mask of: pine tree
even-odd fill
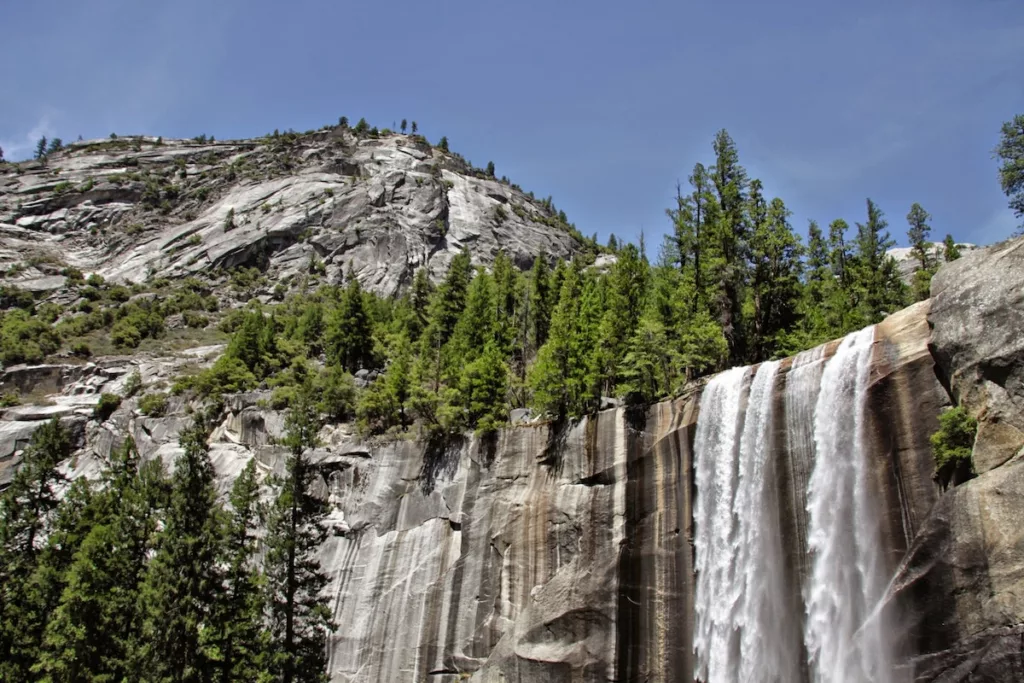
[[[400,125],[400,129],[403,134],[405,134],[407,129],[407,124],[408,126],[407,120],[403,118],[401,121]]]
[[[737,150],[734,142],[724,129],[716,134],[713,147],[717,158],[712,173],[712,180],[717,196],[717,221],[715,229],[721,259],[716,265],[719,294],[718,313],[721,326],[729,345],[731,361],[740,363],[744,354],[742,333],[741,306],[741,289],[746,276],[745,260],[748,231],[746,212],[748,182],[746,171],[739,163]]]
[[[495,166],[493,161],[489,161],[486,168],[486,173],[489,177],[493,178],[495,175]]]
[[[151,561],[142,587],[140,599],[145,608],[142,631],[143,645],[139,654],[139,668],[149,680],[198,683],[214,680],[215,662],[203,635],[213,630],[213,609],[220,592],[221,577],[218,562],[218,543],[221,533],[221,510],[217,504],[213,470],[207,443],[208,428],[200,416],[178,436],[183,452],[176,459],[171,484],[171,497],[163,531],[159,537],[156,554]]]
[[[497,329],[497,306],[494,279],[484,268],[480,267],[468,287],[465,306],[460,314],[449,343],[447,364],[458,373],[464,365],[473,361],[483,351],[486,344],[494,339]]]
[[[219,564],[225,568],[223,591],[214,605],[215,612],[211,628],[213,632],[206,640],[218,657],[219,681],[226,683],[256,681],[259,677],[259,665],[264,633],[262,627],[262,578],[256,566],[257,539],[256,533],[261,521],[258,474],[254,457],[247,464],[234,483],[229,499],[231,508],[220,550]]]
[[[906,216],[909,226],[907,235],[914,256],[918,261],[920,270],[928,270],[931,266],[930,254],[931,248],[929,237],[931,229],[928,223],[931,217],[918,203],[914,203]]]
[[[798,309],[801,290],[802,258],[803,250],[798,237],[793,232],[788,221],[790,213],[780,198],[773,198],[762,217],[758,213],[750,242],[751,261],[752,265],[750,286],[753,302],[752,362],[766,360],[778,354],[783,347],[783,334],[795,327],[798,317]],[[752,186],[751,197],[755,193]]]
[[[1001,129],[1001,136],[1000,141],[995,151],[995,156],[1002,162],[999,171],[1001,189],[1009,200],[1009,205],[1017,218],[1024,218],[1024,114],[1018,114],[1010,121],[1004,123]],[[1024,225],[1017,230],[1017,235],[1024,234]]]
[[[417,134],[418,132],[418,125],[416,121],[412,121],[412,125],[411,130],[412,134]]]
[[[80,681],[138,680],[137,666],[142,618],[139,590],[145,571],[147,555],[152,551],[158,518],[167,501],[167,484],[160,460],[153,460],[141,466],[132,440],[128,439],[123,446],[112,454],[110,466],[104,474],[102,491],[96,495],[99,516],[74,556],[59,603],[47,626],[42,654],[34,669],[52,683],[76,683]]]
[[[504,355],[493,341],[487,343],[482,352],[472,361],[465,366],[461,374],[459,386],[459,407],[463,410],[465,420],[464,427],[474,428],[481,433],[487,433],[495,430],[507,421],[507,413],[508,368],[504,360]]]
[[[859,305],[868,323],[876,323],[885,315],[906,304],[906,287],[901,280],[895,260],[888,254],[888,250],[895,244],[889,235],[883,213],[869,198],[867,204],[868,219],[864,224],[858,223],[854,275],[854,287],[859,298]]]
[[[951,235],[947,234],[943,244],[944,249],[943,253],[945,262],[951,262],[959,259],[961,255],[960,251]]]
[[[636,245],[628,244],[620,251],[619,258],[609,273],[604,315],[600,328],[598,346],[602,358],[600,375],[602,380],[601,393],[611,394],[618,381],[618,365],[625,354],[627,343],[639,324],[640,317],[646,307],[649,281],[649,265]]]
[[[35,159],[40,160],[44,158],[46,154],[47,146],[47,138],[44,136],[37,141],[35,152]]]
[[[317,444],[320,423],[311,394],[313,389],[307,385],[300,391],[287,416],[284,443],[290,451],[286,476],[268,516],[265,559],[266,591],[265,609],[269,625],[269,639],[266,664],[274,679],[286,683],[326,681],[326,636],[333,628],[329,606],[322,593],[327,581],[320,567],[317,552],[327,533],[322,521],[326,513],[325,504],[311,493],[310,488],[316,474],[304,453]]]
[[[29,669],[37,657],[48,615],[40,610],[43,606],[32,590],[32,578],[37,569],[44,542],[59,504],[58,489],[66,479],[56,467],[71,454],[71,443],[66,429],[55,419],[38,427],[33,434],[12,481],[0,498],[0,631],[0,680],[30,680]]]
[[[520,319],[521,315],[520,307],[523,299],[524,288],[521,274],[504,251],[500,251],[495,256],[492,268],[495,291],[495,302],[496,308],[494,337],[506,356],[519,355],[517,360],[522,361],[522,349],[515,344],[519,329],[522,327]]]
[[[629,341],[621,365],[621,379],[618,389],[619,394],[625,396],[630,403],[650,403],[669,392],[674,384],[674,373],[678,361],[674,356],[663,325],[652,316],[644,316]]]
[[[445,152],[449,152],[448,141],[447,136],[442,136],[438,144],[438,148]]]
[[[546,254],[542,253],[535,258],[530,277],[530,306],[532,318],[532,341],[535,349],[539,349],[547,341],[553,305],[557,300],[559,293],[552,287],[550,272]]]
[[[373,327],[371,317],[358,279],[352,276],[344,292],[340,306],[328,325],[326,335],[326,351],[330,360],[352,373],[362,368],[370,368],[374,366],[373,349]]]

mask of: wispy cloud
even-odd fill
[[[32,127],[21,137],[16,137],[9,139],[0,139],[0,146],[3,150],[5,159],[12,161],[24,160],[32,156],[38,140],[42,137],[53,138],[55,134],[54,120],[59,118],[59,113],[51,109],[43,113]]]

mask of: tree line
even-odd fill
[[[714,140],[715,161],[709,168],[698,162],[667,213],[672,226],[652,264],[645,246],[611,240],[615,261],[605,270],[593,266],[593,253],[554,262],[540,253],[528,272],[521,272],[504,253],[498,253],[491,268],[474,267],[468,250],[455,255],[443,280],[435,287],[422,268],[403,296],[386,299],[364,291],[351,273],[343,286],[324,285],[295,294],[270,311],[256,305],[234,317],[234,337],[224,356],[209,371],[179,382],[179,388],[209,395],[263,386],[274,389],[276,407],[287,407],[288,394],[308,378],[320,387],[321,407],[336,418],[354,417],[368,433],[405,430],[414,424],[441,432],[490,431],[505,423],[510,409],[528,406],[559,420],[596,411],[605,396],[646,403],[679,391],[686,382],[726,367],[790,355],[871,324],[928,293],[928,281],[940,262],[958,257],[955,241],[948,235],[944,249],[933,248],[929,214],[917,203],[907,213],[907,230],[917,268],[913,286],[907,287],[888,251],[894,245],[883,211],[868,198],[864,219],[851,228],[844,219],[833,220],[825,230],[811,222],[806,246],[791,225],[789,211],[781,198],[766,198],[761,181],[748,178],[729,133],[721,131]],[[358,391],[350,376],[361,370],[379,371],[380,376]]]
[[[309,493],[314,474],[305,452],[315,444],[321,420],[308,394],[301,393],[288,411],[285,442],[289,452],[285,476],[271,481],[277,493],[268,503],[260,500],[261,480],[253,458],[237,477],[226,506],[218,501],[207,442],[209,426],[205,414],[197,414],[180,435],[181,452],[169,477],[160,460],[142,460],[130,438],[112,453],[105,471],[96,483],[81,477],[69,482],[59,465],[72,454],[71,437],[56,419],[36,429],[11,485],[0,496],[0,680],[60,682],[103,681],[184,682],[325,681],[326,636],[334,628],[323,590],[327,582],[315,555],[324,538],[324,502]]]

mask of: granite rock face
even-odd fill
[[[567,259],[582,247],[552,207],[432,146],[417,136],[390,134],[375,138],[360,137],[336,127],[302,135],[227,142],[125,138],[74,143],[42,163],[0,164],[0,268],[23,267],[24,271],[9,283],[36,291],[60,290],[65,278],[39,264],[56,261],[117,281],[139,282],[150,276],[183,276],[215,268],[260,265],[274,282],[308,272],[313,258],[323,263],[328,280],[338,281],[350,267],[365,286],[386,296],[409,284],[416,269],[425,265],[433,278],[441,278],[455,253],[467,246],[475,264],[488,265],[501,249],[520,267],[528,268],[539,253]]]
[[[1018,239],[972,253],[940,270],[932,281],[933,306],[928,320],[934,328],[931,342],[945,381],[953,394],[980,422],[974,452],[974,463],[977,473],[984,473],[1008,461],[1024,448],[1024,295],[1024,239]]]

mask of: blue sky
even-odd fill
[[[1005,238],[1017,225],[1001,194],[992,153],[1001,123],[1024,110],[1024,2],[1017,0],[704,1],[564,2],[397,1],[392,2],[224,0],[214,2],[138,0],[0,2],[0,33],[8,59],[0,95],[0,142],[8,158],[26,157],[40,134],[72,139],[139,133],[185,138],[204,133],[223,138],[256,136],[277,128],[303,130],[334,122],[342,114],[383,127],[408,117],[433,141],[446,134],[452,147],[481,167],[493,159],[499,172],[541,196],[550,195],[584,233],[635,238],[642,227],[652,245],[667,228],[664,210],[696,161],[712,163],[711,142],[716,129],[727,127],[739,146],[741,162],[792,209],[794,225],[803,231],[808,218],[862,220],[865,197],[872,197],[887,214],[894,237],[905,242],[905,213],[915,200],[933,214],[934,232],[981,244]]]

